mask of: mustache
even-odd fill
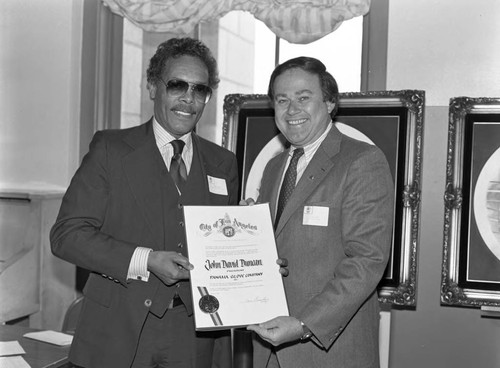
[[[180,111],[185,113],[194,114],[196,113],[196,110],[191,106],[186,105],[182,104],[178,104],[169,109],[172,111]]]

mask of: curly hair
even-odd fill
[[[334,102],[335,106],[333,110],[330,114],[333,119],[338,109],[339,91],[337,83],[334,77],[326,70],[326,66],[319,60],[311,57],[306,57],[302,56],[302,57],[293,58],[277,66],[271,75],[267,93],[272,102],[274,99],[274,83],[276,78],[287,70],[297,68],[318,76],[320,83],[324,101]]]
[[[156,52],[150,60],[149,66],[147,70],[147,81],[151,84],[156,84],[162,76],[166,64],[170,58],[177,58],[186,55],[199,58],[207,67],[209,75],[208,85],[213,89],[217,88],[219,81],[217,63],[210,50],[205,44],[198,40],[185,37],[187,38],[172,38],[160,44],[157,49]]]

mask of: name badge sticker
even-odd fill
[[[318,206],[305,206],[303,212],[303,225],[322,226],[328,226],[329,209],[328,207]]]
[[[226,185],[226,181],[223,179],[214,177],[207,175],[209,190],[212,193],[220,195],[228,195],[227,187]]]

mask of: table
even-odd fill
[[[22,355],[26,362],[33,368],[53,368],[72,367],[68,361],[68,357],[70,346],[61,347],[54,345],[26,338],[22,337],[24,333],[38,331],[38,330],[27,327],[11,325],[0,325],[0,341],[13,341],[17,340],[26,352],[26,354]]]

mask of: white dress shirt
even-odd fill
[[[311,143],[303,147],[304,153],[299,159],[297,166],[297,171],[296,184],[297,184],[304,172],[309,163],[326,137],[330,131],[332,127],[332,122],[327,127],[325,131],[318,139]],[[284,177],[294,151],[297,147],[292,145],[288,155],[286,166],[282,176],[281,181],[280,187],[281,187]]]

